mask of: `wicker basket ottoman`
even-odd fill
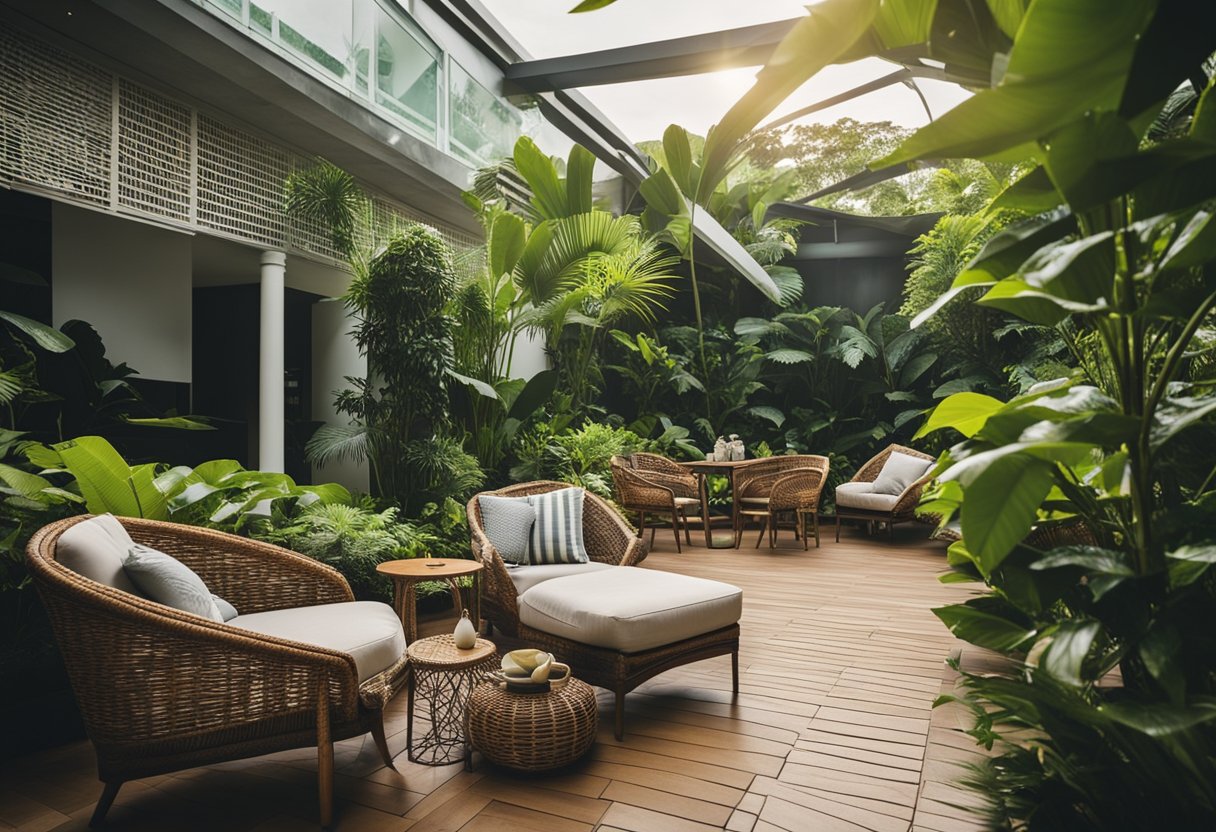
[[[465,713],[465,733],[470,744],[492,762],[512,769],[529,772],[543,771],[567,765],[579,759],[593,744],[596,734],[598,712],[595,694],[590,686],[572,677],[559,688],[543,693],[510,693],[497,682],[483,683],[475,688],[468,701]]]

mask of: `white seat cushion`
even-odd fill
[[[226,623],[232,626],[262,634],[330,649],[349,654],[354,658],[360,683],[394,665],[406,651],[406,640],[399,618],[389,605],[378,602],[356,601],[286,609],[237,616]]]
[[[517,593],[521,595],[537,584],[552,579],[598,571],[617,568],[611,565],[594,561],[584,563],[566,564],[542,564],[508,567],[508,574],[516,587]]]
[[[77,523],[62,533],[56,543],[55,559],[65,567],[85,577],[116,589],[136,595],[140,594],[124,569],[123,564],[134,541],[115,517],[109,514],[102,514]]]
[[[873,492],[873,484],[868,482],[852,482],[839,485],[836,489],[836,502],[837,506],[880,512],[889,512],[894,509],[898,501],[898,495],[878,494]]]
[[[534,586],[519,598],[519,621],[535,629],[585,644],[632,653],[652,649],[736,624],[742,612],[742,591],[733,585],[654,570],[625,567],[607,571],[556,578]]]
[[[765,505],[769,503],[770,499],[769,497],[761,496],[755,496],[751,497],[743,497],[739,500],[741,503],[755,505]]]
[[[701,501],[697,498],[687,497],[677,497],[674,498],[675,504],[680,507],[699,506]]]

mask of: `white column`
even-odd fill
[[[286,260],[285,252],[264,251],[261,256],[260,305],[260,328],[258,469],[265,471],[284,472],[285,364],[285,299],[284,284]]]

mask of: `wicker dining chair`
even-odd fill
[[[876,523],[886,523],[889,538],[894,539],[894,524],[916,519],[916,509],[925,485],[931,480],[934,468],[931,464],[922,476],[910,484],[898,495],[889,509],[865,508],[840,505],[840,494],[838,490],[835,513],[836,541],[840,540],[841,519],[852,519],[863,520],[869,525]],[[862,483],[873,483],[878,477],[891,454],[896,452],[931,462],[936,458],[910,447],[894,444],[884,449],[865,463],[852,478],[849,484]]]
[[[761,459],[739,469],[735,474],[734,519],[736,548],[740,547],[745,525],[750,518],[762,522],[757,548],[768,531],[770,549],[775,546],[780,515],[793,514],[795,518],[795,536],[803,539],[805,549],[809,548],[806,520],[811,519],[817,548],[820,544],[818,513],[821,496],[830,468],[829,458],[817,455],[783,455]]]
[[[618,456],[611,458],[611,470],[618,503],[625,511],[637,513],[639,534],[645,535],[647,515],[669,515],[678,552],[682,552],[679,530],[684,530],[685,542],[691,543],[687,511],[695,507],[704,523],[705,508],[700,497],[697,477],[677,464],[654,454],[635,454],[629,459]],[[654,541],[656,526],[651,526],[651,546]]]
[[[29,571],[47,610],[96,756],[103,791],[89,825],[101,824],[123,782],[189,768],[316,745],[321,825],[331,825],[333,806],[333,742],[370,732],[386,764],[392,766],[382,719],[383,708],[406,681],[406,657],[360,684],[355,659],[347,653],[257,633],[190,614],[84,577],[56,560],[56,547],[62,534],[89,516],[77,516],[53,523],[36,532],[26,548]],[[177,558],[200,576],[210,589],[246,614],[353,601],[352,591],[341,573],[310,558],[273,545],[204,528],[132,518],[118,518],[133,540]]]

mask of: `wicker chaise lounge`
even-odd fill
[[[510,571],[486,533],[478,494],[467,505],[472,552],[484,566],[482,611],[489,625],[524,643],[550,652],[571,666],[574,676],[615,693],[615,734],[619,740],[624,734],[624,695],[647,680],[667,670],[699,660],[729,654],[732,658],[732,690],[738,692],[738,668],[740,591],[730,585],[652,570],[610,568],[636,566],[646,556],[645,546],[615,510],[594,494],[585,494],[583,505],[583,539],[592,563],[580,565],[584,574],[571,574],[571,567],[527,566]],[[596,625],[586,627],[586,639],[614,644],[613,622],[620,620],[621,629],[662,618],[642,638],[653,637],[660,627],[671,627],[670,632],[686,632],[702,607],[714,607],[703,620],[718,622],[686,636],[650,646],[653,638],[615,647],[597,646],[578,639],[577,614],[547,620],[545,625],[560,633],[548,632],[521,620],[521,606],[529,620],[544,618],[543,605],[577,609],[579,598],[586,600]],[[567,483],[539,481],[511,486],[487,494],[503,497],[523,497],[569,487]],[[548,570],[561,569],[559,575],[537,583],[524,570]],[[678,609],[654,599],[678,600],[684,592],[688,603]]]
[[[382,721],[382,709],[405,681],[405,655],[390,656],[405,645],[383,615],[387,605],[356,602],[345,579],[335,570],[306,557],[269,544],[201,528],[124,517],[120,523],[134,541],[173,556],[198,574],[213,592],[230,602],[241,613],[229,623],[220,623],[145,599],[135,593],[118,560],[109,572],[80,570],[81,533],[59,551],[60,538],[89,517],[74,517],[48,525],[34,535],[27,548],[28,567],[49,614],[97,759],[99,777],[105,786],[90,825],[100,825],[124,781],[294,748],[317,746],[321,823],[328,826],[332,821],[333,742],[370,732],[387,765],[392,765]],[[327,635],[329,644],[353,634],[357,644],[371,633],[376,639],[346,652],[241,628],[270,620],[282,631],[298,608],[307,608],[302,629],[328,616],[334,630],[342,630],[348,620],[356,632]],[[60,560],[60,554],[75,560],[71,569]]]

